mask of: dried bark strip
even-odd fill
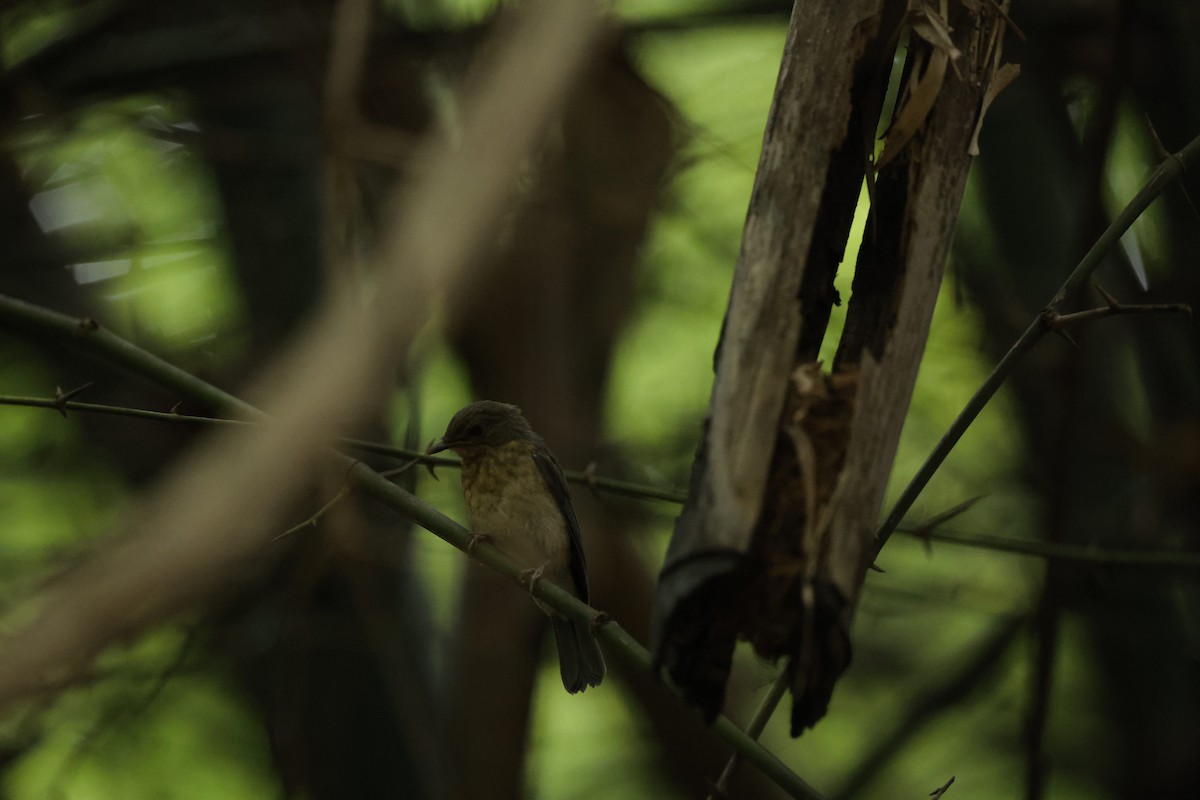
[[[835,682],[850,660],[849,626],[872,550],[872,536],[928,331],[970,164],[968,152],[991,64],[990,53],[1003,18],[988,6],[977,13],[955,3],[946,22],[959,57],[943,78],[935,101],[877,176],[874,205],[860,252],[847,320],[831,375],[823,375],[815,359],[835,295],[831,288],[866,165],[866,152],[905,4],[799,4],[793,18],[720,346],[705,442],[697,459],[689,499],[672,539],[655,609],[657,658],[707,716],[719,710],[735,638],[748,638],[762,657],[791,657],[792,733],[797,735],[824,715]],[[940,45],[912,36],[909,62],[929,63]]]
[[[806,361],[815,357],[836,298],[833,284],[866,165],[903,3],[886,0],[855,0],[844,3],[800,3],[793,13],[764,142],[716,362],[716,374],[705,435],[694,469],[688,502],[676,526],[654,602],[655,656],[708,719],[720,710],[734,642],[744,626],[748,607],[747,591],[757,571],[747,558],[759,517],[786,392],[785,383],[801,351]],[[874,116],[869,114],[865,96],[876,97]],[[883,26],[885,6],[894,24]]]

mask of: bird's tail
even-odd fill
[[[552,620],[559,657],[561,677],[566,690],[572,694],[600,684],[606,673],[606,666],[603,655],[590,625],[555,615]]]

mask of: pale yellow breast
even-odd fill
[[[569,543],[565,520],[530,454],[528,442],[511,442],[475,458],[465,459],[462,474],[464,496],[473,532],[491,534],[495,545],[524,567],[533,568],[547,565],[548,577],[569,588],[569,581],[564,580],[569,560]]]

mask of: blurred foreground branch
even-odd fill
[[[360,462],[342,454],[332,456],[347,470],[351,484],[433,533],[465,553],[471,542],[468,530]],[[227,408],[239,408],[256,417],[263,413],[234,396],[193,376],[189,382],[178,379],[187,373],[110,333],[87,349],[95,355],[128,365],[138,364],[137,373],[180,390],[185,397]],[[651,671],[651,655],[616,622],[549,581],[538,581],[531,591],[535,597],[565,614],[597,626],[600,638],[640,669]],[[712,728],[741,755],[794,797],[818,799],[822,796],[787,768],[779,759],[738,728],[726,717],[720,716]],[[0,323],[30,328],[24,321],[36,318],[39,332],[60,340],[74,336],[79,327],[79,320],[0,295]],[[492,544],[482,543],[473,547],[470,554],[523,589],[529,589],[520,567]],[[45,688],[30,682],[28,675],[10,674],[24,665],[9,663],[5,658],[11,648],[11,640],[0,649],[0,690],[15,680],[29,691]],[[36,398],[3,398],[24,401],[4,404],[85,410],[92,404]],[[72,663],[98,646],[82,635],[73,654],[62,663]],[[152,415],[161,420],[176,415],[141,411],[136,416]],[[228,420],[218,421],[192,416],[193,422],[202,420],[235,425],[243,424]],[[0,707],[15,698],[0,691]],[[277,426],[268,423],[266,431]],[[108,563],[103,553],[100,561]]]
[[[435,308],[454,299],[510,208],[516,180],[608,29],[598,2],[525,3],[520,14],[498,29],[472,84],[464,93],[462,137],[455,143],[431,138],[415,154],[422,162],[421,178],[393,201],[373,271],[375,291],[367,302],[356,287],[341,287],[307,325],[301,337],[256,379],[248,396],[268,399],[262,406],[272,422],[252,430],[223,430],[203,441],[134,512],[113,542],[9,612],[0,653],[0,708],[65,676],[103,648],[174,614],[225,584],[242,568],[262,564],[279,518],[326,459],[338,425],[351,425],[371,414],[386,397],[398,363]],[[259,411],[103,330],[93,320],[72,318],[7,298],[0,313],[8,328],[74,345],[223,411],[253,418]]]

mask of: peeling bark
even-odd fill
[[[834,684],[850,660],[849,625],[873,547],[873,532],[928,331],[970,164],[969,149],[986,83],[998,66],[1003,22],[989,6],[975,13],[957,4],[948,20],[949,43],[913,35],[909,50],[911,87],[895,114],[917,124],[876,177],[873,208],[860,254],[847,321],[831,375],[815,361],[836,295],[833,284],[869,159],[891,62],[905,15],[905,3],[878,0],[835,4],[801,1],[793,14],[722,335],[705,434],[694,468],[689,496],[669,548],[655,604],[655,658],[709,719],[720,710],[735,640],[748,639],[762,657],[790,659],[793,736],[824,716]],[[929,69],[950,61],[931,103]]]

